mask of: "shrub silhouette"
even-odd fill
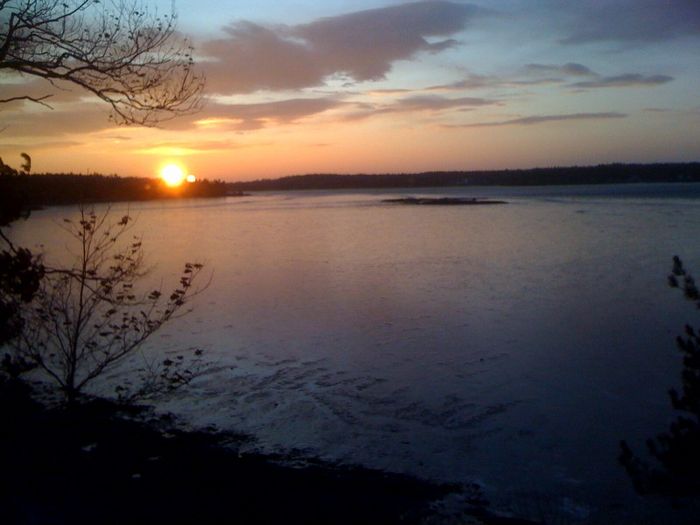
[[[196,292],[192,286],[203,268],[199,263],[186,263],[176,288],[169,293],[158,290],[139,290],[139,283],[146,274],[143,263],[143,251],[141,239],[129,235],[133,219],[126,215],[111,223],[109,211],[99,215],[92,209],[81,207],[78,220],[64,219],[63,227],[73,240],[77,255],[71,266],[60,268],[46,267],[44,275],[23,316],[20,334],[11,341],[11,353],[5,356],[4,368],[13,372],[39,369],[56,383],[69,403],[73,403],[90,383],[120,362],[131,356],[157,331],[166,323],[186,313],[184,307]],[[116,392],[123,400],[171,389],[187,383],[193,378],[200,361],[201,350],[195,350],[188,361],[182,354],[158,363],[145,359],[140,369],[141,383],[134,387],[129,384],[117,385]]]
[[[631,478],[636,490],[642,494],[663,494],[671,496],[700,496],[700,331],[686,324],[684,334],[677,337],[676,344],[683,355],[682,386],[680,391],[673,389],[669,391],[672,407],[681,413],[665,432],[652,439],[647,440],[647,446],[650,456],[657,462],[654,466],[634,454],[626,442],[622,440],[619,460]],[[678,257],[674,255],[672,271],[668,278],[669,286],[682,290],[685,298],[700,308],[700,293],[693,278],[686,270]]]

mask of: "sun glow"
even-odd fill
[[[164,180],[165,184],[171,187],[175,187],[181,185],[186,178],[186,173],[180,165],[174,164],[167,164],[161,168],[160,173],[160,177]]]

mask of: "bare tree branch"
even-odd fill
[[[190,41],[176,32],[177,14],[158,15],[134,0],[117,0],[105,6],[97,0],[1,0],[0,5],[0,69],[45,79],[51,82],[64,81],[81,87],[109,105],[112,109],[111,118],[121,124],[154,125],[161,121],[200,109],[204,78],[194,70],[193,49]],[[0,101],[0,105],[15,99],[41,103],[46,97],[15,97]]]
[[[18,96],[12,97],[5,99],[0,99],[0,104],[9,103],[15,101],[19,101],[24,100],[36,103],[44,106],[49,109],[53,109],[53,107],[43,101],[51,97],[53,95],[47,95],[40,97],[34,97],[25,95],[23,96]]]

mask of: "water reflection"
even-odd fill
[[[493,500],[536,487],[541,492],[575,498],[584,508],[599,508],[632,496],[629,483],[615,461],[620,438],[639,443],[662,427],[668,415],[665,391],[676,382],[678,361],[672,338],[689,311],[665,287],[670,257],[678,252],[691,267],[700,267],[700,247],[689,242],[700,229],[700,207],[696,185],[674,185],[669,194],[660,186],[638,185],[620,188],[428,190],[419,194],[505,198],[510,204],[495,207],[396,207],[380,201],[403,192],[299,192],[221,200],[131,204],[150,262],[158,267],[157,275],[173,276],[193,254],[215,272],[213,286],[195,303],[195,311],[153,344],[152,352],[193,345],[207,348],[219,365],[197,384],[195,395],[168,405],[199,423],[214,423],[257,433],[264,447],[296,447],[319,455],[447,480],[480,480]],[[64,246],[52,223],[71,211],[63,207],[39,211],[12,233],[25,244],[44,243],[48,257],[60,257]]]

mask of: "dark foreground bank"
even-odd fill
[[[25,385],[0,385],[0,409],[3,422],[0,432],[0,524],[99,524],[318,523],[436,523],[435,504],[451,494],[464,491],[464,487],[438,485],[404,476],[357,468],[339,467],[318,462],[305,462],[303,467],[288,467],[290,458],[239,454],[236,448],[248,438],[231,434],[176,431],[168,418],[156,417],[141,409],[118,407],[103,401],[94,401],[73,409],[45,408],[31,399]],[[479,515],[478,523],[517,523],[517,520],[503,520],[491,515],[474,491],[473,498],[459,513],[465,518],[465,507],[472,519]]]

